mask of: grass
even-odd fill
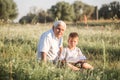
[[[116,25],[106,25],[106,27],[99,26],[95,27],[90,26],[86,27],[81,26],[77,25],[68,25],[64,36],[64,47],[67,46],[67,37],[70,32],[74,31],[78,32],[79,36],[79,42],[78,46],[86,56],[88,58],[88,62],[94,66],[96,68],[92,71],[88,70],[81,70],[81,72],[75,72],[65,67],[66,68],[60,68],[50,64],[46,65],[42,64],[38,64],[36,60],[36,51],[39,38],[41,34],[45,31],[50,29],[52,25],[50,24],[27,25],[11,24],[8,24],[4,25],[0,25],[0,80],[119,80],[120,78],[120,67],[119,69],[120,63],[119,64],[120,58],[120,31],[118,27],[118,29],[114,28]]]

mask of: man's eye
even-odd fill
[[[57,28],[57,30],[62,31],[64,31],[64,29]]]

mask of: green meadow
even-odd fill
[[[81,69],[81,71],[73,71],[66,67],[61,67],[53,65],[48,63],[47,65],[43,64],[39,64],[36,59],[37,45],[41,34],[52,27],[52,24],[48,23],[46,24],[39,24],[33,25],[25,24],[27,25],[13,24],[1,24],[0,27],[0,80],[120,80],[120,28],[120,24],[115,24],[113,23],[109,25],[110,24],[98,25],[94,24],[94,26],[89,24],[88,25],[88,26],[77,24],[72,25],[67,24],[67,29],[63,37],[64,38],[63,45],[65,48],[67,45],[67,38],[69,33],[74,31],[79,33],[79,42],[77,46],[80,48],[87,58],[87,62],[94,66],[95,70],[85,70]]]

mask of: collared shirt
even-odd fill
[[[55,60],[58,55],[59,49],[62,45],[62,41],[63,43],[62,38],[59,39],[55,37],[53,30],[52,29],[42,34],[39,41],[38,48],[37,59],[41,59],[41,52],[45,52],[47,55],[47,59],[50,60]]]

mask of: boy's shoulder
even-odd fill
[[[77,46],[76,49],[80,50],[79,46],[78,48]]]
[[[81,52],[80,48],[78,47],[76,47],[75,50],[79,52],[80,51]]]

